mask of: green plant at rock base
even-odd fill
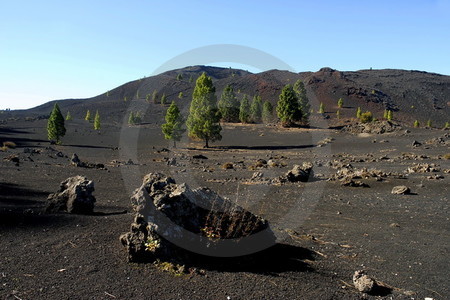
[[[362,123],[369,123],[373,121],[373,116],[371,112],[369,111],[365,111],[367,112],[362,113],[360,117],[361,124]]]
[[[184,123],[184,120],[177,105],[173,102],[172,102],[166,113],[165,119],[166,123],[162,125],[162,131],[164,135],[165,139],[172,140],[174,144],[174,148],[176,148],[176,141],[180,141],[183,133],[186,131],[183,127]]]
[[[175,276],[181,276],[186,273],[185,266],[183,265],[177,264],[169,262],[165,262],[161,261],[159,259],[155,261],[154,264],[158,269],[165,272],[169,272],[171,274]]]
[[[100,130],[101,126],[100,120],[100,116],[98,110],[97,110],[95,115],[94,122],[94,130]]]
[[[339,98],[337,102],[338,108],[342,108],[344,103],[344,102],[343,98]]]
[[[160,241],[156,239],[151,239],[149,238],[145,244],[145,250],[148,251],[153,252],[160,247]]]
[[[362,116],[361,115],[362,112],[360,107],[358,107],[356,112],[356,116],[358,119]]]
[[[209,148],[209,142],[213,142],[222,139],[221,132],[222,128],[219,123],[221,116],[219,109],[217,107],[217,99],[215,93],[215,89],[211,77],[207,76],[204,72],[197,80],[194,90],[190,107],[190,111],[187,122],[188,133],[189,137],[205,141],[205,148]]]
[[[413,125],[415,129],[416,128],[419,128],[420,126],[420,124],[418,120],[415,120]]]
[[[446,122],[444,126],[444,129],[450,129],[450,122]]]
[[[64,118],[61,112],[57,103],[56,102],[48,120],[47,127],[48,139],[51,141],[56,141],[57,144],[60,144],[60,139],[65,135],[66,131]]]

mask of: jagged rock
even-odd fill
[[[374,279],[371,278],[365,274],[365,271],[361,270],[359,271],[355,271],[354,275],[353,276],[353,283],[356,289],[361,292],[366,293],[370,293],[376,287],[376,283]]]
[[[412,142],[412,146],[414,147],[418,147],[422,145],[423,144],[415,140]]]
[[[369,185],[360,181],[356,181],[349,179],[342,181],[341,184],[342,186],[355,187],[370,187]]]
[[[410,193],[410,189],[406,186],[402,185],[401,186],[397,186],[393,187],[392,191],[390,192],[393,194],[401,195],[408,194]]]
[[[94,209],[95,197],[91,194],[95,191],[94,182],[89,180],[85,177],[81,176],[74,176],[76,177],[71,177],[61,182],[59,190],[55,193],[48,195],[46,211],[51,212],[68,211],[66,212],[77,214],[92,214]]]
[[[303,162],[302,166],[298,165],[294,165],[293,169],[289,170],[286,174],[285,176],[288,181],[293,182],[307,182],[309,178],[314,176],[313,171],[313,164],[308,162]]]
[[[410,173],[421,173],[436,172],[440,172],[440,170],[439,166],[433,163],[430,164],[426,163],[418,163],[420,164],[415,164],[407,169],[407,172]]]
[[[177,166],[177,162],[176,158],[170,158],[169,160],[168,158],[167,165],[170,166]]]
[[[187,256],[196,253],[210,253],[210,255],[225,255],[218,250],[225,243],[231,243],[227,251],[245,248],[254,247],[255,243],[250,243],[244,239],[258,233],[258,243],[275,243],[275,238],[267,221],[221,197],[213,191],[207,188],[191,189],[186,183],[178,184],[170,177],[157,173],[150,173],[144,177],[142,186],[136,190],[131,198],[131,202],[136,215],[129,232],[121,235],[120,240],[126,248],[129,261],[136,261],[171,260],[176,257],[181,260]]]
[[[82,162],[81,161],[76,153],[75,152],[72,156],[70,161],[72,165],[77,166],[75,167],[80,167],[82,166]]]
[[[259,181],[263,179],[264,175],[262,172],[256,171],[258,172],[254,172],[251,178],[252,181]]]
[[[204,160],[209,159],[205,156],[200,154],[198,155],[193,155],[193,159],[206,159]]]
[[[20,160],[19,156],[14,154],[12,155],[10,155],[4,158],[4,160],[10,161],[14,163],[15,163],[16,166],[19,166]]]

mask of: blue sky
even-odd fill
[[[254,48],[269,54],[283,61],[297,71],[314,71],[326,66],[341,70],[348,70],[392,68],[420,70],[450,75],[450,0],[371,1],[357,0],[330,1],[236,1],[151,1],[139,0],[119,1],[115,0],[103,1],[12,1],[0,0],[0,109],[11,108],[29,108],[56,99],[92,97],[129,81],[151,75],[166,62],[183,53],[204,46],[220,44],[232,44]],[[238,66],[251,71],[261,71],[253,66],[238,64],[234,60],[214,63],[223,66]],[[193,64],[186,60],[186,65]]]

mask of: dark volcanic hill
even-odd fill
[[[362,70],[354,72],[343,72],[324,67],[317,72],[294,73],[286,71],[274,70],[253,74],[243,70],[204,66],[193,66],[170,71],[154,76],[132,81],[97,96],[87,99],[70,99],[58,101],[63,112],[70,111],[74,118],[83,118],[88,109],[92,111],[99,110],[104,122],[119,123],[123,122],[129,110],[147,112],[144,121],[161,121],[166,107],[152,102],[152,95],[155,90],[160,97],[165,94],[169,103],[174,101],[186,110],[190,102],[196,78],[205,71],[215,82],[218,99],[225,85],[232,84],[240,99],[245,94],[252,96],[259,94],[262,98],[275,104],[282,87],[286,84],[294,84],[297,79],[304,80],[313,109],[317,110],[320,102],[324,102],[326,114],[330,115],[332,122],[337,110],[337,99],[344,98],[344,107],[341,111],[341,118],[353,118],[357,107],[366,110],[372,111],[377,118],[381,118],[385,109],[394,111],[394,119],[411,125],[414,120],[418,120],[423,124],[430,118],[434,125],[439,127],[450,120],[450,76],[417,71],[395,70],[390,69],[380,70]],[[44,116],[48,115],[54,102],[52,101],[34,108],[21,111],[3,112],[0,118]],[[184,97],[179,98],[180,91]]]

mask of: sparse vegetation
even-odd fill
[[[273,121],[273,106],[269,101],[265,101],[263,105],[262,115],[262,119],[264,123],[269,123]]]
[[[279,96],[279,100],[277,103],[277,109],[276,107],[278,117],[280,120],[283,127],[289,127],[294,125],[294,123],[301,120],[302,115],[299,104],[298,99],[291,85],[286,85],[282,90],[281,94]]]
[[[385,118],[389,121],[392,121],[393,117],[393,114],[391,110],[388,110],[387,113],[387,118]]]
[[[180,99],[182,99],[184,95],[183,92],[179,92],[178,97]]]
[[[130,125],[137,125],[141,123],[142,121],[142,120],[141,116],[139,112],[135,112],[131,111],[129,116],[128,123]]]
[[[124,102],[127,102],[128,99],[127,96],[124,96],[123,99]]]
[[[72,117],[69,110],[66,115],[65,120],[68,121],[72,120]]]
[[[374,120],[373,117],[372,113],[369,111],[365,111],[367,112],[362,113],[360,117],[361,124],[362,123],[369,123],[373,121]]]
[[[221,116],[216,104],[217,100],[215,93],[215,88],[210,77],[203,73],[197,80],[192,99],[189,116],[187,120],[188,133],[191,138],[196,138],[205,141],[205,148],[209,147],[209,142],[213,142],[217,140],[221,140],[222,137],[220,133],[222,129],[219,123]]]
[[[60,144],[61,140],[59,139],[65,135],[66,131],[64,118],[57,103],[56,102],[48,120],[47,127],[48,139],[51,141],[56,141],[57,144]]]
[[[262,114],[262,101],[260,96],[258,95],[254,96],[254,97],[250,107],[250,121],[254,123],[259,123],[261,122]]]
[[[344,103],[344,102],[343,98],[339,98],[337,102],[338,108],[342,108]]]
[[[446,122],[444,126],[444,129],[450,129],[450,122]]]
[[[157,91],[155,89],[152,94],[152,100],[154,104],[157,104],[159,101],[159,96]]]
[[[176,78],[178,81],[184,80],[183,79],[183,75],[180,73],[179,73]]]
[[[97,109],[94,120],[94,130],[100,130],[101,128],[100,114],[99,113]]]
[[[428,128],[432,128],[432,123],[431,119],[429,119],[426,124],[426,125]]]
[[[413,125],[415,129],[416,128],[419,128],[420,126],[420,124],[418,120],[415,120]]]
[[[250,104],[247,95],[244,95],[242,100],[241,101],[239,115],[239,120],[243,123],[249,123],[250,121]]]
[[[166,94],[163,94],[161,98],[161,104],[163,105],[167,104],[168,100]]]
[[[170,106],[167,110],[165,118],[166,123],[162,125],[162,131],[164,135],[165,139],[172,140],[176,149],[176,142],[181,140],[182,135],[186,131],[183,127],[184,123],[184,119],[180,112],[178,106],[173,101]]]
[[[220,111],[223,121],[228,122],[239,122],[239,103],[233,89],[231,85],[227,85],[223,91],[220,99],[218,103],[218,107]]]

